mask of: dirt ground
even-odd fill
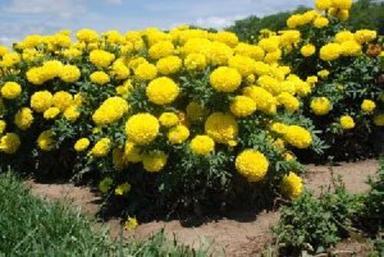
[[[258,256],[265,246],[271,243],[272,239],[270,228],[278,222],[279,216],[279,212],[264,212],[257,214],[246,214],[252,218],[245,222],[241,222],[237,220],[225,219],[210,222],[197,227],[183,227],[179,221],[172,221],[168,222],[160,221],[155,221],[141,225],[133,232],[124,232],[124,236],[142,239],[162,229],[172,238],[174,237],[182,243],[195,247],[199,247],[211,245],[210,251],[216,256],[229,256],[233,257],[248,256]],[[318,195],[322,189],[328,187],[331,183],[332,179],[332,175],[341,177],[349,191],[353,193],[359,193],[367,191],[369,187],[366,183],[369,176],[373,176],[378,168],[378,162],[374,159],[353,163],[343,163],[336,166],[320,166],[308,165],[305,177],[306,187],[314,192]],[[34,194],[50,200],[62,200],[67,201],[84,213],[92,216],[99,211],[100,198],[87,187],[76,187],[70,184],[42,184],[31,181],[26,182],[31,188]],[[336,248],[344,254],[338,256],[358,256],[365,247],[357,243],[353,244],[344,242]],[[121,229],[120,220],[113,219],[107,222],[113,236],[119,235]]]

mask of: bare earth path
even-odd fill
[[[253,216],[251,221],[241,222],[234,220],[226,219],[210,222],[194,228],[188,228],[181,226],[179,221],[162,222],[153,222],[142,224],[136,229],[134,233],[125,233],[126,236],[132,236],[138,238],[144,238],[163,228],[171,237],[175,236],[180,242],[196,247],[209,243],[213,243],[214,247],[214,252],[219,256],[232,256],[236,257],[245,256],[257,256],[257,253],[271,240],[271,236],[270,228],[277,223],[279,216],[278,212],[263,212]],[[328,166],[317,166],[311,165],[307,166],[308,171],[305,177],[306,187],[318,194],[321,192],[321,188],[329,186],[332,180],[332,175],[341,177],[349,191],[353,193],[359,193],[367,191],[370,187],[365,183],[368,177],[374,175],[378,168],[378,162],[375,160],[367,160],[362,162],[350,163],[344,163],[334,167]],[[96,214],[99,208],[98,202],[99,198],[86,187],[76,187],[70,184],[40,184],[33,181],[26,182],[31,187],[33,194],[49,199],[70,201],[73,206],[80,209],[84,213],[92,215]],[[112,235],[118,235],[121,228],[119,220],[115,219],[108,222]]]

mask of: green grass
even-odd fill
[[[74,257],[131,256],[156,257],[167,256],[171,257],[194,256],[199,257],[208,256],[204,250],[196,251],[184,246],[180,245],[175,241],[170,241],[160,232],[149,239],[141,242],[135,241],[122,243],[110,240],[106,231],[92,229],[94,223],[64,204],[47,202],[31,195],[28,189],[16,178],[8,173],[0,176],[0,257],[27,257],[48,257],[64,257],[69,256]]]

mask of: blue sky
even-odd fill
[[[0,44],[8,44],[25,36],[32,33],[51,33],[61,29],[68,29],[75,30],[85,27],[103,31],[114,29],[124,32],[128,30],[144,28],[150,26],[154,26],[162,28],[168,28],[180,24],[192,24],[220,28],[230,25],[234,20],[242,18],[252,14],[261,16],[284,10],[290,10],[300,5],[312,6],[313,0],[0,0]]]

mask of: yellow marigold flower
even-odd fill
[[[159,132],[159,126],[160,128],[159,122],[156,117],[148,113],[140,113],[135,115],[134,115],[129,118],[125,125],[125,131],[127,136],[130,141],[139,145],[146,145],[152,142],[157,136]]]
[[[339,10],[337,17],[342,21],[344,21],[348,20],[350,15],[349,10]]]
[[[154,79],[157,75],[158,72],[156,66],[152,64],[146,62],[139,65],[138,66],[134,71],[135,71],[135,75],[136,75],[138,79],[143,80],[150,80]]]
[[[270,128],[271,130],[272,131],[282,135],[286,133],[288,128],[288,125],[287,125],[283,123],[278,122],[274,122],[271,126]]]
[[[241,74],[235,69],[229,67],[225,67],[223,66],[216,69],[211,73],[210,78],[210,83],[213,88],[220,92],[227,92],[227,93],[235,91],[240,85],[241,83]]]
[[[254,70],[255,62],[252,58],[246,56],[236,55],[232,57],[231,57],[228,62],[229,67],[236,69],[242,76],[242,77],[246,77],[254,73],[255,69]]]
[[[82,41],[87,43],[96,42],[98,39],[98,35],[96,31],[89,29],[82,29],[78,31],[76,35],[79,41]]]
[[[120,58],[113,63],[113,64],[111,68],[110,74],[119,80],[127,79],[128,78],[130,74],[130,70],[129,69]]]
[[[346,41],[341,43],[340,45],[341,47],[342,55],[347,56],[357,56],[361,54],[362,54],[362,48],[360,44],[354,40],[349,40],[351,41]]]
[[[8,48],[4,46],[1,46],[0,44],[0,57],[4,56],[7,52],[8,54]]]
[[[56,118],[60,113],[60,109],[59,109],[56,107],[51,107],[49,108],[44,112],[43,117],[48,120]]]
[[[150,47],[148,51],[149,55],[152,59],[159,59],[173,54],[175,49],[174,50],[174,45],[169,41],[163,41],[159,42]]]
[[[46,79],[42,69],[39,67],[31,67],[26,73],[27,80],[31,83],[35,85],[41,85],[45,83]]]
[[[84,151],[89,147],[90,143],[89,139],[87,138],[82,138],[78,140],[77,140],[74,145],[74,148],[76,152],[82,152]]]
[[[205,55],[198,53],[190,53],[192,54],[188,54],[186,58],[184,59],[184,63],[185,67],[189,70],[204,70],[207,65],[207,61]]]
[[[345,115],[340,117],[340,123],[341,127],[345,130],[349,130],[354,128],[355,127],[355,123],[352,117],[348,115]]]
[[[5,135],[0,138],[0,151],[7,154],[14,154],[19,148],[21,144],[21,143],[20,139],[18,135],[14,133],[6,133]]]
[[[328,114],[332,109],[332,104],[330,100],[328,98],[324,97],[317,97],[313,98],[310,104],[311,109],[314,113],[315,115],[319,116],[323,116]]]
[[[55,143],[54,135],[52,130],[45,130],[38,136],[37,143],[39,148],[43,151],[50,151],[54,149],[55,145],[56,141]]]
[[[215,148],[215,143],[211,137],[204,135],[197,135],[192,139],[190,143],[190,147],[192,152],[197,155],[201,155],[206,156],[213,152]]]
[[[307,44],[303,46],[300,51],[303,56],[306,57],[312,56],[316,51],[316,47],[312,44]]]
[[[165,127],[172,127],[176,125],[180,122],[179,118],[177,114],[172,112],[165,112],[160,115],[159,120],[160,124]]]
[[[91,152],[90,152],[93,157],[102,157],[107,156],[111,149],[111,140],[108,138],[103,138],[96,142],[96,143],[92,149],[91,148]]]
[[[91,82],[96,83],[94,84],[102,85],[106,84],[110,82],[110,78],[108,74],[102,71],[96,71],[91,74],[90,77]]]
[[[23,130],[27,130],[32,124],[34,119],[33,114],[31,109],[26,107],[23,107],[17,112],[14,118],[14,122],[19,129]]]
[[[46,81],[53,79],[56,77],[60,76],[61,73],[64,66],[60,61],[54,60],[49,60],[51,61],[46,61],[44,62],[42,67],[41,67],[43,75]]]
[[[299,109],[300,105],[300,103],[298,99],[292,95],[286,92],[282,92],[284,93],[279,94],[277,98],[277,101],[284,106],[287,111],[291,113],[295,112]]]
[[[59,76],[61,80],[67,83],[73,83],[79,80],[81,73],[78,67],[74,65],[64,65]]]
[[[324,69],[322,70],[320,70],[317,74],[320,78],[325,79],[329,76],[330,72],[328,70]]]
[[[374,120],[374,124],[377,126],[381,126],[380,127],[384,126],[384,114],[379,114],[375,116],[373,122]]]
[[[223,31],[219,31],[219,32],[212,34],[214,40],[224,43],[230,47],[234,47],[238,44],[239,40],[236,34],[231,32]]]
[[[11,52],[3,55],[2,60],[1,62],[0,60],[0,65],[7,68],[11,67],[17,64],[21,61],[21,58],[19,54],[15,52]]]
[[[149,172],[158,172],[162,170],[165,166],[167,162],[168,157],[164,152],[160,151],[153,151],[149,153],[143,155],[142,160],[144,169]]]
[[[99,67],[105,68],[109,66],[114,61],[115,57],[115,55],[106,51],[102,50],[94,50],[90,52],[89,57],[91,63]]]
[[[22,90],[21,86],[18,83],[14,82],[6,82],[1,88],[1,95],[3,98],[11,100],[16,98],[21,95]]]
[[[109,177],[104,178],[102,181],[101,180],[98,187],[101,192],[104,193],[108,192],[112,185],[113,185],[113,180]]]
[[[366,99],[362,102],[361,106],[361,110],[366,113],[370,114],[373,113],[373,112],[376,108],[376,103],[374,101],[367,99]]]
[[[375,30],[371,30],[363,29],[364,30],[359,30],[355,32],[355,40],[361,44],[367,43],[377,38],[377,32]]]
[[[274,64],[278,62],[282,57],[282,52],[279,48],[278,50],[271,52],[267,53],[264,59],[264,62],[270,64]]]
[[[302,194],[303,190],[303,182],[301,178],[296,174],[293,172],[289,172],[289,174],[285,176],[284,177],[281,184],[281,191],[284,196],[293,200],[297,198]]]
[[[180,89],[176,83],[171,79],[167,77],[161,77],[151,81],[148,85],[146,89],[146,94],[150,102],[151,102],[158,105],[163,105],[172,103],[177,97],[179,95]]]
[[[185,126],[183,125],[179,125],[170,129],[167,135],[169,141],[173,144],[180,144],[187,140],[190,135],[189,129]]]
[[[204,108],[199,104],[193,101],[187,105],[186,110],[187,118],[192,121],[196,121],[201,120],[204,116]]]
[[[269,162],[265,155],[258,151],[251,149],[247,149],[243,151],[236,157],[235,164],[237,171],[243,176],[250,182],[258,182],[264,179],[264,178],[267,173],[269,166]]]
[[[243,56],[247,56],[252,58],[256,61],[260,61],[264,59],[265,53],[263,49],[259,46],[243,43],[239,43],[234,50],[235,50],[235,53]]]
[[[257,84],[269,92],[274,95],[278,95],[279,94],[281,90],[280,85],[280,81],[268,75],[263,75],[259,77],[257,81]]]
[[[236,96],[233,100],[230,105],[230,109],[233,114],[237,117],[245,117],[253,114],[256,110],[256,103],[250,97],[246,96]]]
[[[347,30],[342,31],[338,32],[335,36],[335,42],[338,43],[343,43],[343,42],[355,40],[355,37],[353,33]]]
[[[105,100],[95,112],[92,117],[93,120],[97,126],[101,126],[110,124],[115,122],[119,120],[128,112],[129,106],[126,100],[120,97],[115,96],[117,97],[111,97]]]
[[[313,24],[315,27],[320,29],[325,27],[329,25],[329,20],[325,17],[320,16],[314,19]]]
[[[228,63],[228,59],[233,55],[233,51],[230,47],[225,44],[220,42],[215,41],[210,44],[210,47],[206,50],[208,51],[206,55],[210,63],[214,65],[225,65]]]
[[[142,161],[142,157],[141,155],[140,148],[133,143],[128,141],[126,141],[124,148],[124,159],[129,162],[136,163]]]
[[[50,108],[52,104],[53,98],[52,94],[49,91],[45,90],[43,91],[38,91],[34,93],[31,97],[30,102],[31,108],[35,111],[40,113],[44,112],[49,108]]]
[[[75,122],[79,117],[80,116],[80,112],[78,111],[78,107],[74,105],[72,105],[67,108],[67,110],[66,108],[63,114],[64,118],[71,122]]]
[[[301,39],[301,35],[300,31],[296,30],[285,30],[284,32],[283,30],[280,40],[281,41],[281,45],[286,46],[288,46],[299,43]]]
[[[73,96],[69,93],[65,91],[58,91],[53,95],[52,102],[54,107],[56,107],[62,112],[71,105],[73,104]]]
[[[284,135],[284,139],[290,144],[295,147],[299,149],[305,149],[311,146],[312,142],[312,137],[309,131],[306,130],[306,129],[299,126],[291,125],[293,126],[288,126],[288,127],[285,134]]]
[[[259,41],[258,46],[260,46],[264,51],[269,52],[267,53],[273,52],[279,49],[280,42],[280,38],[277,36],[270,36],[272,37],[262,39]]]
[[[316,76],[308,76],[306,80],[306,82],[312,85],[315,85],[318,81],[318,77]]]
[[[5,121],[4,120],[0,120],[0,135],[4,133],[5,130],[7,125]]]
[[[136,229],[138,225],[138,222],[136,218],[129,217],[125,223],[124,224],[124,229],[128,231],[131,231]]]
[[[236,145],[236,141],[238,133],[238,125],[234,117],[230,114],[226,114],[219,112],[215,112],[210,115],[207,119],[205,123],[205,133],[212,138],[215,142],[225,144],[232,146]]]
[[[332,7],[343,10],[349,10],[352,6],[352,0],[333,0],[332,3]]]
[[[341,48],[340,44],[334,43],[330,43],[325,45],[320,49],[320,58],[324,61],[331,61],[335,60],[339,58],[342,52],[342,46]]]
[[[315,3],[316,8],[320,10],[326,10],[332,7],[333,5],[333,1],[331,0],[316,0]]]
[[[119,185],[115,188],[115,195],[122,196],[128,193],[131,189],[131,185],[129,183],[125,182],[126,183],[123,183]]]
[[[177,56],[167,56],[169,57],[165,57],[158,60],[156,64],[157,69],[161,74],[166,75],[172,74],[178,72],[182,66],[182,60]]]
[[[245,88],[243,91],[244,95],[245,95],[251,98],[256,103],[257,109],[263,111],[263,112],[272,114],[272,113],[276,112],[276,100],[273,96],[273,95],[263,88],[261,87],[252,86]]]

